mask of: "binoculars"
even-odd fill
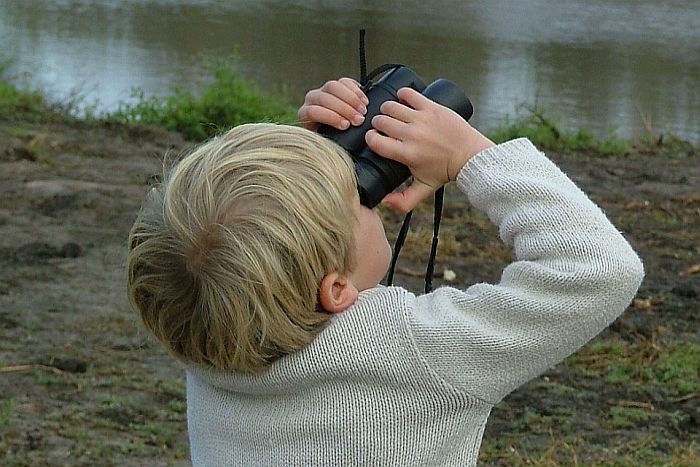
[[[353,159],[358,182],[358,190],[361,203],[370,209],[376,206],[388,194],[398,187],[410,177],[410,171],[404,164],[379,156],[365,144],[365,133],[372,128],[371,121],[374,116],[380,114],[380,105],[387,101],[398,101],[397,92],[401,87],[410,87],[437,103],[450,108],[467,121],[472,115],[473,109],[471,102],[459,87],[447,79],[438,79],[427,86],[415,72],[404,66],[397,66],[375,83],[369,82],[363,89],[369,101],[364,121],[361,126],[351,127],[346,130],[339,130],[323,124],[318,132],[334,141],[350,153]]]

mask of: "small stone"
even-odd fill
[[[446,281],[450,282],[455,280],[456,278],[456,274],[453,270],[447,269],[445,269],[443,273],[443,279]]]
[[[87,370],[88,363],[82,359],[70,357],[60,358],[54,357],[50,357],[46,359],[40,360],[39,363],[56,368],[63,371],[73,373],[85,373]]]
[[[68,242],[63,245],[60,252],[62,257],[67,258],[74,258],[78,257],[82,255],[83,251],[82,247],[76,243],[72,242]]]

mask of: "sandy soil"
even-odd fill
[[[125,298],[125,258],[127,233],[165,152],[179,153],[188,145],[179,135],[155,129],[55,121],[27,123],[0,120],[0,463],[12,465],[188,465],[182,371],[141,329]],[[636,155],[608,160],[591,154],[549,154],[605,211],[643,257],[648,275],[635,301],[602,337],[617,337],[628,343],[700,342],[700,313],[700,162],[692,148]],[[700,400],[697,395],[670,399],[662,390],[607,384],[604,379],[587,377],[570,364],[562,364],[512,394],[494,410],[484,442],[496,448],[498,440],[519,439],[502,449],[542,452],[555,445],[563,450],[558,463],[572,454],[559,444],[572,436],[584,443],[574,449],[578,463],[620,446],[636,446],[648,438],[659,452],[699,448],[691,442],[700,439]],[[466,286],[477,281],[495,281],[510,255],[501,245],[492,226],[453,192],[448,193],[435,285],[441,285],[444,268],[457,273],[451,285]],[[395,282],[418,291],[423,287],[420,275],[429,249],[430,205],[419,211]],[[622,403],[652,410],[655,416],[631,424],[609,424],[609,408]],[[385,212],[390,238],[398,229],[398,217]],[[502,455],[481,457],[485,464],[507,464]],[[552,416],[568,413],[566,420]]]

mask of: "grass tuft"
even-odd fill
[[[0,59],[0,116],[8,115],[23,116],[40,113],[48,106],[42,93],[38,91],[30,89],[27,83],[19,83],[17,78],[9,75],[9,69],[11,64],[11,60],[4,60]]]
[[[122,102],[115,112],[103,115],[106,120],[127,123],[142,123],[158,125],[181,133],[191,140],[202,141],[228,128],[245,123],[265,121],[292,123],[296,119],[295,111],[283,97],[266,94],[254,84],[239,77],[234,65],[230,61],[207,62],[204,67],[210,82],[200,85],[201,92],[195,93],[178,86],[174,87],[172,94],[164,98],[148,97],[139,89],[134,90],[132,96],[135,103]]]
[[[631,153],[633,148],[630,142],[618,136],[612,131],[606,136],[598,139],[588,128],[581,128],[575,131],[570,131],[563,129],[562,125],[540,107],[524,107],[527,111],[526,115],[513,120],[507,117],[503,125],[491,129],[488,133],[493,142],[499,143],[520,137],[527,137],[539,148],[544,149],[570,151],[593,151],[605,156],[620,156]]]
[[[14,399],[9,399],[0,401],[0,428],[5,428],[11,425],[11,419],[17,405]]]
[[[700,344],[692,343],[676,343],[664,344],[652,338],[629,343],[619,339],[607,339],[595,342],[567,360],[567,364],[584,376],[592,378],[605,378],[606,382],[613,385],[652,386],[672,397],[683,397],[700,392]]]

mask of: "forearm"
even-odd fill
[[[475,207],[484,211],[498,227],[501,239],[514,250],[516,260],[506,267],[498,284],[477,284],[462,292],[451,288],[418,298],[418,307],[431,309],[431,319],[439,321],[451,334],[444,333],[444,349],[450,348],[450,358],[442,357],[435,347],[428,347],[428,341],[435,336],[431,323],[418,314],[414,326],[419,347],[423,341],[427,360],[448,379],[479,397],[495,402],[516,387],[560,361],[594,336],[623,311],[636,292],[643,275],[641,263],[633,250],[597,206],[565,175],[526,140],[520,139],[489,149],[474,157],[460,172],[457,182]]]
[[[499,227],[499,235],[506,245],[513,248],[518,261],[557,261],[565,269],[591,260],[623,258],[641,267],[638,258],[627,242],[602,212],[565,174],[526,139],[520,138],[483,151],[462,169],[458,177],[458,186],[468,197],[473,206],[486,213],[492,222]]]

